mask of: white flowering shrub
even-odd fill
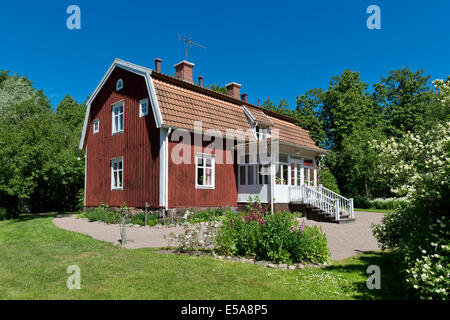
[[[415,296],[425,299],[448,299],[448,291],[450,287],[450,257],[449,253],[450,225],[448,217],[448,209],[450,205],[449,181],[450,173],[450,122],[443,125],[438,125],[422,135],[408,134],[400,140],[390,139],[373,147],[381,154],[383,160],[379,169],[381,174],[388,178],[392,192],[405,199],[398,211],[385,215],[381,224],[374,227],[374,234],[383,248],[397,249],[404,259],[402,268],[406,283]]]
[[[200,223],[194,224],[184,223],[183,226],[184,229],[182,234],[176,235],[172,233],[169,236],[170,243],[176,245],[178,251],[185,252],[200,250],[209,250],[213,248],[215,236],[220,224],[221,223],[214,221],[210,222]]]

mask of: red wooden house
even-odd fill
[[[130,207],[143,208],[147,202],[151,208],[164,210],[175,209],[180,212],[189,208],[233,207],[257,196],[264,202],[271,202],[275,208],[287,208],[290,203],[316,201],[315,206],[338,218],[343,208],[351,213],[350,207],[340,198],[318,185],[318,165],[326,151],[318,147],[310,137],[308,131],[296,125],[294,119],[263,109],[247,102],[247,94],[240,94],[241,85],[233,82],[226,86],[228,94],[222,94],[204,87],[202,76],[196,85],[193,80],[193,63],[183,61],[175,65],[176,77],[171,77],[160,72],[161,60],[156,58],[154,70],[116,59],[112,64],[87,102],[87,110],[79,148],[85,150],[85,207],[94,207],[102,203],[118,207],[124,202]],[[250,152],[253,146],[265,142],[269,147],[268,160],[264,162]],[[227,132],[235,132],[230,137]]]

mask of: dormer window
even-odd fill
[[[123,81],[122,79],[118,79],[117,83],[116,84],[116,91],[118,91],[122,89],[123,87]]]
[[[148,113],[148,98],[146,98],[140,101],[139,116],[140,117],[146,116]]]
[[[259,141],[262,141],[267,139],[269,135],[269,128],[265,127],[257,126],[255,129],[256,133],[256,136]]]

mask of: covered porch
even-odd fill
[[[353,200],[344,197],[320,185],[319,176],[320,163],[325,153],[305,147],[283,144],[279,144],[278,154],[273,153],[265,162],[261,161],[259,156],[255,156],[246,148],[238,165],[238,203],[246,203],[250,199],[259,198],[262,203],[270,203],[273,211],[279,209],[288,209],[291,204],[303,204],[307,205],[318,213],[333,220],[338,221],[343,217],[353,219]]]

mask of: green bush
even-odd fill
[[[357,208],[367,209],[371,208],[371,203],[369,198],[365,196],[360,195],[356,195],[353,197],[354,201],[354,207]]]
[[[140,212],[130,217],[132,218],[127,219],[127,222],[131,224],[136,225],[144,226],[145,224],[145,212]],[[147,225],[150,226],[154,226],[161,223],[160,222],[160,221],[157,213],[147,213]]]
[[[370,201],[371,208],[380,209],[396,209],[400,208],[400,206],[405,204],[406,203],[406,199],[402,198],[377,198]]]
[[[5,220],[8,218],[6,209],[5,208],[1,208],[0,206],[0,221]]]
[[[120,213],[113,210],[109,208],[110,207],[106,204],[100,204],[100,206],[96,208],[88,209],[85,214],[85,216],[90,222],[97,221],[106,222],[104,223],[113,224],[118,223],[121,221],[121,217]]]
[[[329,189],[337,193],[340,193],[336,178],[334,177],[329,168],[324,165],[322,165],[319,171],[319,177],[320,185],[321,183],[324,187]]]
[[[289,212],[281,212],[264,216],[243,212],[239,212],[223,222],[216,235],[215,242],[215,248],[217,252],[227,255],[235,255],[251,257],[262,260],[273,261],[278,263],[295,262],[301,262],[307,260],[314,262],[324,262],[329,260],[329,251],[325,234],[317,227],[297,226],[295,221]]]
[[[221,220],[224,216],[226,212],[222,208],[214,209],[210,208],[207,210],[199,211],[191,213],[192,214],[187,215],[187,220],[191,223],[196,223],[214,221]]]

